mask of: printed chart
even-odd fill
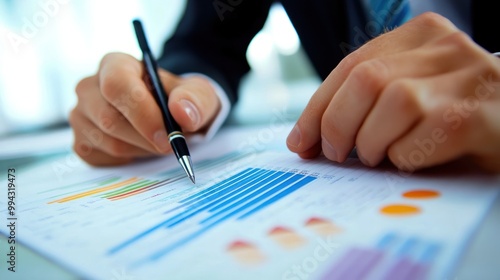
[[[406,177],[394,184],[388,177],[394,171],[369,169],[352,159],[340,166],[325,160],[304,161],[289,153],[265,152],[253,157],[236,152],[195,162],[198,182],[192,185],[178,169],[163,171],[163,163],[148,167],[147,171],[130,169],[84,174],[72,182],[27,187],[26,195],[19,198],[19,240],[84,278],[109,279],[119,271],[137,279],[222,279],[442,279],[450,274],[467,241],[498,192],[498,181],[473,177],[451,176],[445,179],[421,176]]]

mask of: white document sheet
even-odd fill
[[[403,174],[389,166],[372,169],[365,167],[354,157],[343,164],[335,164],[323,158],[304,160],[286,150],[283,143],[289,128],[270,126],[247,130],[233,129],[222,133],[209,143],[190,146],[197,182],[193,186],[173,157],[151,160],[123,167],[111,168],[91,168],[78,161],[71,154],[17,175],[16,212],[17,240],[86,279],[448,279],[468,241],[499,192],[499,178],[453,167],[412,174]],[[1,215],[7,218],[5,195],[1,195]],[[8,229],[1,226],[0,231],[9,237]]]

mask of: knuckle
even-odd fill
[[[78,109],[74,108],[70,111],[68,118],[68,121],[71,127],[72,126],[74,128],[77,122],[77,110]]]
[[[473,45],[471,43],[472,41],[468,35],[462,31],[456,31],[447,36],[452,44],[463,47],[469,47]]]
[[[120,98],[121,94],[121,87],[123,79],[120,78],[120,75],[114,71],[110,71],[103,75],[100,82],[100,89],[102,94],[105,98],[107,100],[112,103]]]
[[[125,157],[128,151],[128,146],[126,143],[114,138],[109,140],[109,144],[107,148],[107,153],[114,157]]]
[[[129,114],[127,117],[131,122],[137,124],[138,129],[148,130],[153,127],[157,127],[157,129],[161,129],[162,123],[162,117],[160,109],[157,107],[153,107],[149,108],[141,108],[138,110],[133,110],[133,114],[129,112]]]
[[[178,87],[177,87],[170,92],[169,99],[171,99],[177,101],[183,99],[188,99],[190,100],[196,97],[196,95],[190,93],[192,92],[185,87],[187,86],[180,86]]]
[[[101,60],[100,66],[102,69],[103,65],[105,65],[112,62],[117,59],[120,55],[119,53],[115,52],[111,52],[106,54],[105,54]]]
[[[192,76],[194,77],[191,77],[184,79],[184,82],[187,82],[192,83],[198,87],[201,88],[211,88],[212,85],[211,85],[210,81],[203,77],[196,76]]]
[[[452,23],[446,18],[436,13],[432,12],[426,12],[416,17],[415,22],[428,27],[437,28],[445,28],[451,30],[455,30],[456,29]]]
[[[324,114],[321,119],[321,135],[326,138],[332,141],[335,137],[332,136],[337,135],[341,132],[339,125],[341,125],[339,123],[335,117],[328,114]]]
[[[80,99],[81,99],[89,89],[90,86],[94,77],[93,76],[91,77],[87,77],[83,79],[78,82],[75,88],[75,92],[79,100]]]
[[[410,81],[406,80],[398,80],[391,83],[387,88],[382,94],[384,99],[390,107],[394,108],[402,112],[412,112],[416,110],[420,110],[418,99],[416,95],[417,91]]]
[[[471,96],[469,96],[462,101],[463,109],[466,113],[463,118],[463,123],[455,129],[448,129],[451,136],[458,139],[473,138],[483,138],[488,136],[483,133],[487,130],[479,128],[486,128],[485,123],[488,118],[483,110],[481,105],[478,100]],[[473,143],[477,143],[475,140]]]
[[[351,53],[342,60],[337,67],[338,70],[345,73],[350,73],[355,66],[356,66],[364,60],[360,51],[356,51]]]
[[[368,61],[363,62],[354,67],[351,73],[350,78],[356,83],[361,83],[366,86],[370,88],[380,88],[385,82],[387,75],[387,67],[383,61],[379,59],[373,59]]]
[[[118,111],[109,105],[107,105],[106,108],[102,109],[98,114],[98,123],[96,124],[99,128],[101,130],[105,133],[107,134],[111,134],[115,125],[120,119],[121,114],[118,113]]]
[[[389,146],[387,150],[387,156],[392,163],[399,168],[401,164],[400,159],[404,156],[403,152],[399,143],[394,143]]]
[[[384,95],[388,95],[387,96],[405,104],[405,102],[410,102],[409,98],[414,96],[417,91],[417,90],[413,83],[408,79],[398,79],[398,80],[391,82],[387,87],[384,93]]]
[[[470,37],[465,33],[461,31],[456,31],[444,37],[440,42],[442,44],[451,46],[455,51],[462,55],[466,55],[466,54],[470,53],[470,50],[475,49],[474,45]]]
[[[78,156],[82,159],[86,161],[87,161],[91,152],[92,147],[91,147],[84,142],[77,139],[74,141],[73,148],[73,149]]]
[[[495,82],[500,81],[500,68],[496,57],[489,57],[490,55],[488,52],[488,60],[484,60],[484,62],[481,66],[482,69],[479,71],[482,73],[482,77],[486,79],[490,79]],[[500,87],[496,86],[495,88],[494,86],[494,92],[500,93]],[[494,83],[490,83],[491,86]]]
[[[145,88],[140,85],[134,85],[136,86],[132,86],[130,90],[130,94],[129,103],[134,103],[129,105],[133,106],[131,107],[136,107],[138,102],[141,102],[146,100],[149,94],[149,93]]]

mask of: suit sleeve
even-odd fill
[[[158,61],[159,66],[176,74],[193,73],[199,73],[209,76],[221,86],[228,96],[229,100],[233,105],[237,100],[237,93],[241,78],[251,69],[246,58],[246,51],[250,42],[255,35],[263,26],[266,20],[272,0],[188,0],[183,14],[174,33],[165,43],[160,57]]]

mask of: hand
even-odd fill
[[[399,28],[375,38],[345,58],[330,74],[315,93],[287,139],[289,149],[304,158],[316,157],[322,150],[327,159],[343,163],[355,145],[360,161],[369,166],[377,166],[386,156],[399,168],[408,172],[444,163],[469,155],[484,168],[500,172],[500,60],[475,44],[467,35],[460,31],[446,19],[436,14],[428,13],[415,18]]]
[[[71,113],[69,120],[74,132],[74,150],[82,159],[92,165],[114,165],[128,163],[135,158],[166,154],[170,153],[171,149],[164,126],[161,112],[146,84],[143,79],[144,75],[142,63],[131,56],[119,53],[113,53],[105,56],[102,60],[97,74],[86,78],[80,81],[76,88],[78,103]],[[202,131],[210,123],[219,111],[220,102],[214,90],[206,79],[198,77],[182,78],[160,69],[159,74],[166,91],[169,96],[169,108],[173,116],[186,133]]]

